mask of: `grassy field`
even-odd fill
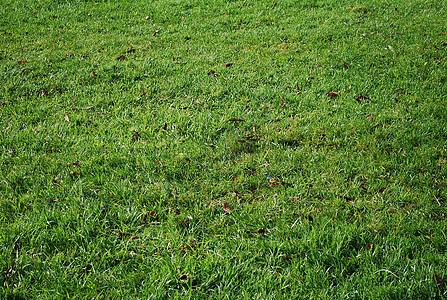
[[[387,1],[241,1],[157,0],[153,1],[3,0],[0,9],[0,292],[2,299],[341,299],[446,299],[447,293],[447,8],[444,1],[394,0]]]

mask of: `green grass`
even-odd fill
[[[0,227],[0,296],[5,299],[170,299],[174,298],[213,299],[441,299],[447,296],[447,99],[447,12],[444,1],[268,1],[93,1],[4,0],[0,8]]]

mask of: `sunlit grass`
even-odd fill
[[[1,154],[0,189],[0,285],[3,299],[54,298],[228,298],[232,299],[323,298],[439,299],[446,296],[446,169],[447,165],[446,74],[446,9],[439,1],[343,2],[300,1],[246,2],[155,1],[145,2],[99,1],[56,2],[43,0],[11,2],[1,6],[0,93]]]

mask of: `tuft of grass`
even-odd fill
[[[0,292],[2,298],[132,298],[223,298],[262,299],[341,298],[440,299],[446,296],[447,153],[446,82],[446,7],[439,1],[291,1],[152,1],[6,1],[0,8],[0,105]]]

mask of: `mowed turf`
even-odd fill
[[[447,10],[444,1],[389,0],[385,1],[189,1],[169,0],[147,1],[94,1],[4,0],[0,8],[0,295],[4,299],[443,299],[447,294],[447,81]]]

